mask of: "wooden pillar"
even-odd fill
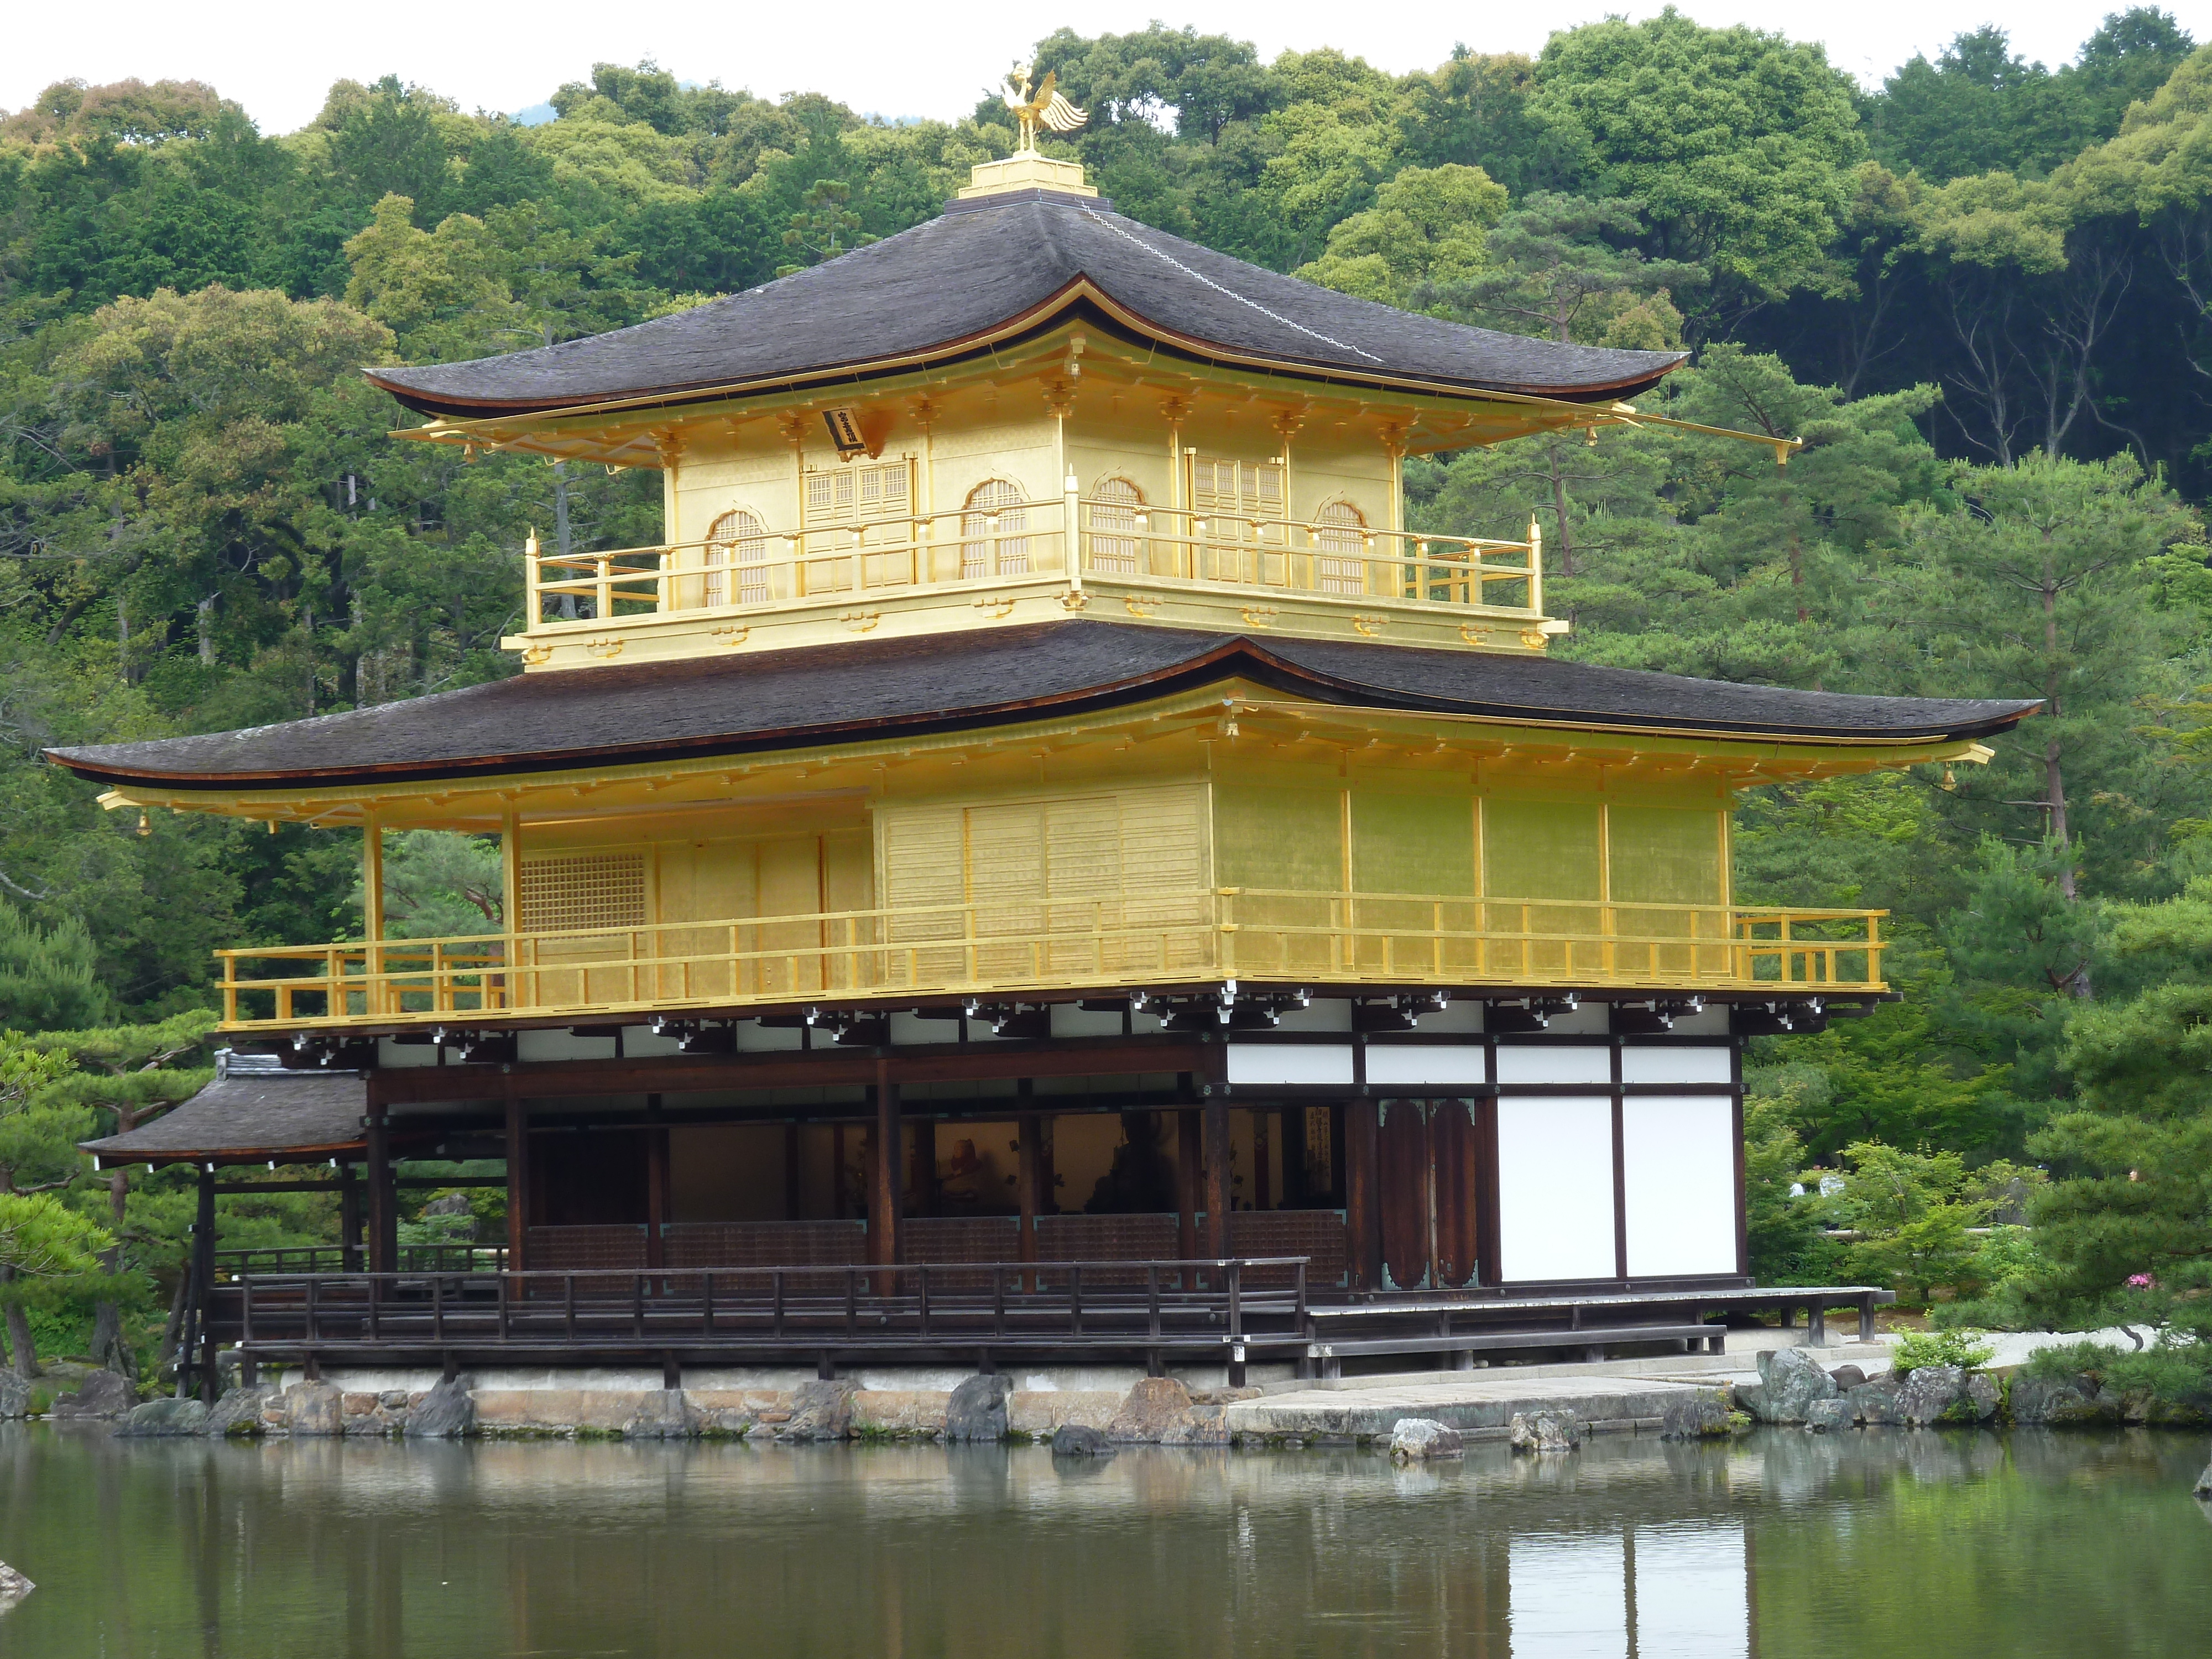
[[[1178,1207],[1178,1255],[1186,1260],[1195,1259],[1200,1254],[1197,1213],[1201,1206],[1202,1144],[1200,1111],[1188,1108],[1176,1112],[1177,1144],[1176,1177]]]
[[[665,1267],[665,1229],[669,1218],[670,1178],[669,1129],[659,1121],[662,1098],[658,1093],[647,1096],[649,1124],[647,1132],[647,1195],[646,1264],[650,1269]]]
[[[341,1164],[339,1171],[342,1270],[349,1273],[362,1271],[362,1212],[360,1183],[354,1166],[349,1163]]]
[[[527,1253],[529,1175],[528,1103],[509,1085],[505,1117],[507,1219],[507,1264],[508,1272],[526,1272]]]
[[[1039,1260],[1036,1220],[1042,1197],[1042,1188],[1043,1119],[1040,1113],[1024,1110],[1017,1117],[1018,1157],[1017,1189],[1019,1214],[1017,1259],[1029,1263]],[[1031,1080],[1024,1078],[1017,1086],[1025,1106],[1034,1098]]]
[[[898,1085],[890,1078],[888,1065],[879,1060],[874,1091],[875,1119],[868,1214],[869,1261],[877,1265],[894,1265],[901,1259],[899,1237],[901,1117]]]
[[[398,1271],[396,1195],[389,1143],[388,1115],[383,1104],[371,1097],[367,1136],[369,1226],[369,1268],[372,1273],[391,1273]]]
[[[501,840],[501,904],[502,927],[506,936],[504,953],[507,972],[504,977],[505,1005],[510,1008],[524,1006],[531,998],[526,997],[520,974],[521,953],[520,946],[521,865],[520,817],[515,806],[510,803],[502,813]]]
[[[1346,1217],[1351,1288],[1371,1291],[1380,1285],[1380,1215],[1378,1190],[1379,1121],[1376,1103],[1364,1100],[1348,1103],[1344,1109],[1346,1153],[1344,1178]]]
[[[215,1253],[216,1239],[215,1174],[212,1164],[203,1164],[198,1173],[197,1196],[191,1261],[195,1302],[199,1310],[199,1357],[198,1382],[201,1398],[211,1403],[217,1395],[216,1340],[208,1318],[215,1281]]]
[[[1219,1260],[1230,1255],[1230,1216],[1232,1202],[1231,1141],[1227,1101],[1218,1092],[1207,1097],[1201,1109],[1204,1160],[1206,1222],[1204,1251],[1207,1256]]]

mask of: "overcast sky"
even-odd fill
[[[1397,73],[1442,62],[1456,41],[1480,52],[1535,52],[1553,30],[1618,11],[1640,18],[1662,9],[1656,0],[1521,0],[1514,4],[1322,5],[1304,0],[1097,0],[1076,8],[971,0],[940,6],[849,0],[838,3],[624,5],[556,0],[499,6],[408,0],[341,6],[301,0],[111,0],[91,9],[21,0],[0,33],[0,109],[20,108],[56,79],[201,78],[243,105],[265,131],[290,131],[313,118],[331,81],[395,74],[453,98],[465,108],[515,112],[542,102],[561,82],[586,78],[592,62],[653,59],[681,77],[774,96],[793,90],[820,90],[865,113],[949,118],[963,113],[1028,46],[1066,21],[1088,33],[1130,32],[1156,16],[1256,42],[1263,56],[1331,44]],[[1997,19],[2009,29],[2015,50],[2054,65],[2067,60],[2119,0],[1851,0],[1841,5],[1785,7],[1749,0],[1685,0],[1681,9],[1710,26],[1744,21],[1825,41],[1832,61],[1871,86],[1917,51],[1932,55],[1958,32]],[[2212,0],[2179,0],[2168,7],[2199,42],[2212,37]]]

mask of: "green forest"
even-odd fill
[[[1277,57],[1188,29],[1042,40],[1036,58],[1091,120],[1052,144],[1129,216],[1248,260],[1389,303],[1504,331],[1695,353],[1648,405],[1694,421],[1805,440],[1786,470],[1758,447],[1649,432],[1516,443],[1408,464],[1409,503],[1419,527],[1486,536],[1542,524],[1563,653],[1593,661],[1828,690],[2045,699],[1989,764],[1753,791],[1735,842],[1744,902],[1887,908],[1899,1002],[1813,1036],[1762,1041],[1748,1109],[1756,1266],[1765,1279],[1874,1274],[1960,1321],[2075,1324],[2128,1315],[2185,1339],[2212,1330],[2212,589],[2203,510],[2212,485],[2212,59],[2165,12],[2108,15],[2063,65],[2027,63],[1988,27],[1864,89],[1811,44],[1668,13],[1557,33],[1534,58],[1462,46],[1432,70],[1393,76],[1327,47]],[[649,62],[555,88],[543,123],[465,112],[430,87],[341,80],[307,128],[271,135],[202,82],[58,83],[0,122],[0,1288],[13,1352],[88,1344],[104,1358],[155,1340],[189,1202],[176,1177],[94,1177],[70,1148],[198,1086],[217,945],[335,939],[358,932],[357,837],[179,816],[107,814],[41,748],[234,728],[416,696],[515,672],[495,643],[521,617],[524,538],[555,525],[580,549],[650,544],[659,534],[659,477],[388,441],[405,413],[359,376],[362,364],[471,357],[615,328],[753,285],[924,221],[1016,136],[993,89],[959,122],[867,120],[823,92],[769,100]],[[485,914],[469,850],[417,842],[394,852],[392,889],[423,915]],[[225,1200],[227,1243],[327,1234],[322,1199]]]

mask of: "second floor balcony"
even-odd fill
[[[513,1017],[764,1011],[817,1002],[854,1008],[912,1006],[917,1000],[993,999],[1242,982],[1261,986],[1522,991],[1611,989],[1660,994],[1882,994],[1881,912],[1571,902],[1218,887],[1099,898],[997,898],[954,905],[757,916],[617,927],[222,951],[225,1030],[388,1029]]]
[[[1086,615],[1098,619],[1430,646],[1539,651],[1565,626],[1544,618],[1540,535],[1512,543],[1370,526],[1348,515],[1311,521],[1153,507],[1070,493],[1060,499],[777,530],[749,518],[732,534],[657,546],[563,555],[532,542],[526,553],[529,623],[508,644],[534,666],[577,666],[613,659],[702,654],[714,651]]]

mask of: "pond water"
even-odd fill
[[[2208,1451],[2202,1435],[1765,1431],[1726,1448],[1602,1438],[1566,1459],[1528,1460],[1484,1445],[1458,1466],[1403,1473],[1372,1454],[1129,1451],[1098,1463],[1057,1461],[1040,1449],[621,1444],[119,1442],[96,1430],[0,1425],[0,1553],[40,1587],[0,1621],[0,1659],[438,1659],[536,1656],[1179,1656],[1431,1655],[1731,1658],[2201,1654],[2212,1644],[2212,1524],[2188,1492]]]

